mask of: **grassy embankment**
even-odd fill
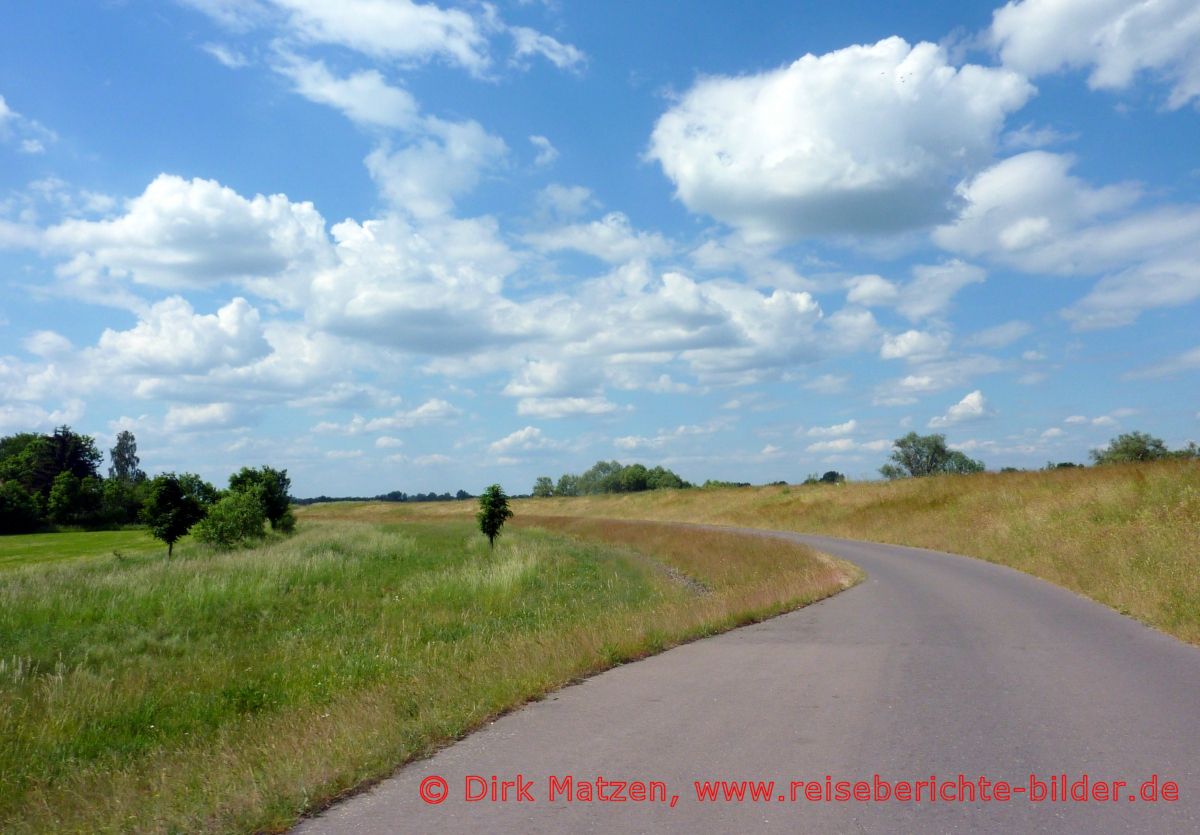
[[[674,491],[567,499],[537,499],[516,503],[517,516],[535,514],[688,521],[801,531],[915,546],[969,555],[1025,571],[1087,596],[1189,642],[1200,643],[1200,463],[1178,462],[935,478],[880,483]]]
[[[834,593],[858,577],[854,569],[788,543],[716,533],[688,533],[685,540],[655,524],[574,522],[567,533],[509,528],[492,554],[467,519],[420,520],[396,506],[337,506],[308,508],[294,537],[251,550],[219,555],[183,542],[169,564],[160,552],[25,565],[0,572],[0,832],[227,832],[280,829],[339,795],[465,733],[492,717],[577,678],[676,643],[773,614]],[[48,554],[57,535],[45,535]]]

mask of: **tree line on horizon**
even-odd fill
[[[267,466],[245,467],[230,476],[228,489],[219,489],[195,473],[163,473],[150,478],[141,468],[135,435],[127,430],[120,432],[109,452],[111,464],[106,478],[99,472],[103,456],[92,437],[75,432],[64,424],[48,434],[25,432],[0,438],[0,534],[25,533],[64,527],[100,529],[142,524],[167,545],[169,557],[177,540],[193,530],[198,540],[225,549],[265,535],[265,528],[286,533],[294,528],[288,472]]]
[[[615,460],[605,461],[601,460],[581,474],[564,473],[555,483],[549,476],[538,477],[530,494],[534,497],[594,495],[608,493],[630,493],[661,489],[680,489],[694,486],[672,471],[661,466],[648,468],[639,463],[624,465]]]

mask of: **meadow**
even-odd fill
[[[657,491],[633,494],[524,500],[515,505],[518,515],[670,520],[800,531],[927,548],[972,556],[1018,569],[1075,591],[1191,643],[1200,643],[1200,461],[1174,461],[1030,472],[991,473],[831,485]]]
[[[184,540],[168,562],[158,543],[144,553],[103,535],[89,548],[80,534],[51,534],[4,543],[14,554],[35,545],[49,560],[27,557],[0,574],[0,832],[281,832],[298,819],[501,714],[581,677],[694,638],[773,615],[837,592],[860,578],[857,570],[792,543],[648,523],[551,520],[544,528],[511,526],[491,552],[470,519],[424,517],[383,505],[326,505],[304,510],[296,535],[224,554]]]

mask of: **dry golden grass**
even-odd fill
[[[668,520],[792,530],[930,548],[973,556],[1028,572],[1078,592],[1190,642],[1200,643],[1200,463],[1172,460],[1162,463],[922,479],[833,485],[665,491],[614,496],[527,500],[514,504],[518,517],[525,514]],[[454,512],[454,506],[443,504],[436,512]]]

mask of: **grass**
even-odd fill
[[[855,569],[788,542],[689,530],[685,541],[663,524],[548,520],[542,528],[509,527],[491,553],[469,519],[421,519],[376,505],[309,508],[295,537],[224,555],[184,542],[169,563],[160,552],[33,564],[0,574],[0,832],[221,832],[280,831],[308,812],[465,733],[496,715],[582,676],[692,638],[771,615],[836,592],[856,579]]]
[[[969,555],[1022,570],[1078,592],[1191,643],[1200,643],[1200,463],[1174,461],[1160,463],[1027,472],[952,476],[882,483],[671,491],[596,497],[526,500],[515,505],[517,514],[558,515],[685,521],[802,531],[928,548]]]
[[[135,529],[85,532],[79,531],[0,536],[0,571],[30,565],[42,565],[53,562],[100,558],[111,558],[115,555],[133,556],[164,552],[166,547],[156,540],[144,529]]]

